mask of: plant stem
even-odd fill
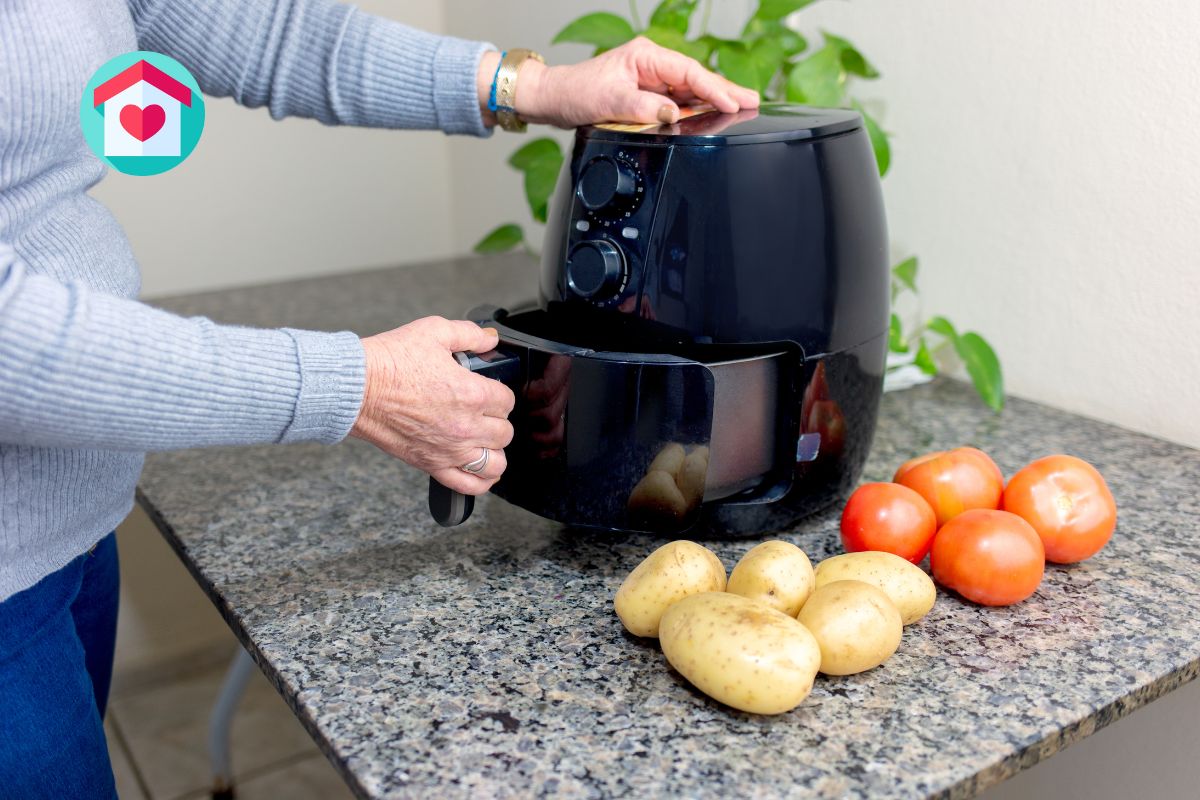
[[[703,36],[707,34],[713,4],[713,0],[705,0],[704,5],[704,9],[702,15],[699,35]]]
[[[643,29],[642,23],[638,12],[636,0],[629,0],[629,5],[630,13],[633,23],[634,28],[640,31]]]

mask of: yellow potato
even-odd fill
[[[657,470],[666,472],[675,478],[679,475],[685,459],[685,451],[683,446],[677,443],[668,443],[653,460],[648,468],[647,473]]]
[[[900,612],[883,591],[875,586],[860,581],[843,580],[829,583],[816,589],[799,613],[798,620],[811,631],[820,646],[821,656],[820,671],[828,675],[848,675],[868,670],[881,664],[895,652],[901,640],[902,626]]]
[[[905,559],[891,553],[879,551],[868,551],[835,556],[820,562],[815,571],[816,587],[840,580],[856,580],[871,584],[884,591],[900,611],[903,624],[908,625],[919,620],[932,609],[936,599],[936,588],[930,577],[921,569]]]
[[[664,470],[652,470],[636,485],[630,496],[627,506],[631,512],[639,512],[654,517],[664,517],[676,519],[682,519],[689,509],[687,502],[676,484],[674,477]]]
[[[821,659],[818,643],[809,631],[792,617],[743,597],[726,593],[712,592],[690,596],[672,605],[662,617],[660,641],[665,656],[672,666],[702,692],[725,704],[744,711],[761,714],[779,714],[795,708],[810,694]]]
[[[814,588],[814,570],[806,554],[798,547],[788,542],[776,540],[762,543],[749,550],[735,566],[729,577],[726,591],[760,602],[793,617],[797,615]]]
[[[704,592],[723,592],[726,585],[726,574],[724,566],[718,557],[708,549],[693,542],[682,540],[662,545],[637,566],[624,581],[615,596],[615,611],[628,631],[638,636],[658,637],[660,619],[668,607],[687,596]]]

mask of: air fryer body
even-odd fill
[[[694,116],[674,126],[634,132],[597,127],[580,129],[551,200],[539,284],[540,311],[497,320],[516,339],[566,342],[566,351],[527,357],[508,469],[495,492],[544,516],[574,524],[744,535],[779,529],[846,494],[860,476],[873,436],[884,371],[889,294],[885,220],[876,164],[859,116],[851,112],[768,105],[756,112]],[[655,465],[654,457],[672,442],[706,451],[711,469],[736,472],[739,464],[762,472],[748,482],[709,480],[702,505],[667,523],[624,512],[631,488]],[[528,412],[530,403],[540,412],[563,372],[570,373],[568,399],[556,398],[549,415]],[[553,441],[551,454],[537,442]],[[757,418],[770,415],[769,431]]]

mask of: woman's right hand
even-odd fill
[[[498,381],[477,375],[459,364],[452,355],[457,351],[487,352],[497,347],[498,333],[467,321],[451,321],[438,317],[426,317],[393,330],[362,339],[367,361],[364,400],[350,435],[371,442],[384,451],[432,475],[446,487],[465,494],[478,495],[487,491],[499,478],[507,465],[503,450],[513,438],[513,427],[507,418],[515,404],[514,392]],[[487,467],[477,474],[464,472],[458,467],[479,460],[482,447],[490,451]]]

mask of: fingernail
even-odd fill
[[[676,122],[678,118],[678,110],[676,106],[669,104],[664,104],[659,108],[657,115],[658,120],[664,124],[672,124]]]

